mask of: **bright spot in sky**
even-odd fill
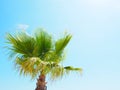
[[[26,30],[29,26],[30,25],[24,24],[18,24],[17,27],[17,29],[24,30]]]
[[[120,1],[116,0],[86,0],[86,3],[91,6],[94,7],[104,7],[102,8],[106,7],[119,8],[120,8]]]

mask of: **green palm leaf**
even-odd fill
[[[39,56],[43,57],[45,53],[49,51],[52,47],[52,37],[46,32],[42,29],[38,29],[35,33],[35,47],[33,53],[35,56]]]
[[[69,42],[72,36],[73,35],[67,34],[62,38],[60,38],[60,39],[56,41],[55,46],[56,53],[59,53],[57,54],[61,53],[62,53],[62,52]]]
[[[11,51],[15,52],[16,53],[22,54],[28,56],[32,56],[32,54],[34,47],[34,41],[33,37],[32,37],[28,35],[24,32],[19,32],[21,33],[17,33],[16,35],[7,34],[7,39],[9,44],[10,42],[11,48],[10,46]]]

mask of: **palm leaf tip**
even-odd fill
[[[75,68],[71,66],[68,66],[64,67],[64,69],[69,70],[75,71],[79,71],[82,72],[82,68]]]

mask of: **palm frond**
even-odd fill
[[[64,68],[63,67],[59,65],[55,65],[54,67],[51,67],[51,70],[49,74],[50,76],[51,81],[52,80],[56,80],[58,78],[62,78],[64,75]]]
[[[81,74],[82,72],[82,68],[75,68],[71,66],[62,67],[64,66],[57,64],[55,65],[51,68],[50,75],[51,80],[55,80],[59,78],[61,78],[66,75],[70,74],[70,72],[74,72],[72,71],[77,72]]]
[[[23,55],[32,56],[32,52],[34,48],[34,41],[33,37],[32,37],[28,35],[24,32],[21,32],[15,35],[7,34],[7,39],[9,43],[11,46],[10,50],[16,53],[23,54]]]
[[[45,53],[49,51],[52,47],[52,39],[51,35],[50,35],[42,29],[41,28],[39,29],[35,32],[35,47],[33,53],[34,55],[43,57]]]
[[[66,70],[67,74],[68,73],[72,71],[76,71],[81,73],[82,72],[82,68],[75,68],[71,66],[67,66],[63,68]]]
[[[17,68],[20,72],[20,74],[29,75],[33,77],[31,78],[35,78],[38,73],[39,75],[41,71],[46,69],[44,68],[47,66],[47,62],[43,62],[43,61],[39,59],[41,58],[35,57],[26,57],[28,58],[17,57],[16,60],[15,64]]]
[[[72,36],[71,34],[67,34],[62,38],[58,39],[55,44],[55,49],[57,54],[61,53],[67,45],[69,42]]]

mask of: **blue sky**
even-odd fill
[[[67,53],[66,61],[63,63],[66,65],[72,65],[78,67],[83,67],[83,75],[81,76],[77,75],[74,73],[67,76],[61,80],[54,82],[48,82],[48,90],[105,90],[120,90],[120,52],[120,24],[120,1],[116,0],[3,0],[5,1],[0,0],[0,39],[1,37],[0,44],[0,58],[1,56],[0,65],[0,90],[34,90],[36,81],[31,81],[29,77],[18,76],[20,75],[15,71],[12,61],[9,61],[6,52],[3,47],[5,46],[5,36],[6,32],[15,32],[23,28],[27,28],[27,31],[30,32],[38,27],[44,27],[45,29],[56,37],[61,35],[66,30],[73,34],[73,38],[66,49]]]

